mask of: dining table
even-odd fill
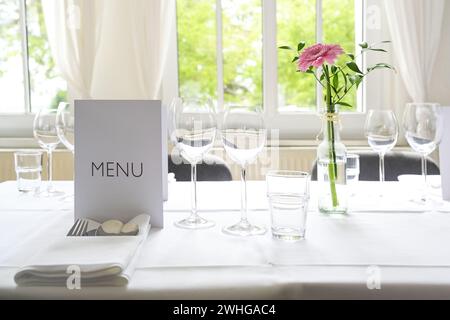
[[[64,237],[74,220],[73,181],[56,181],[54,187],[64,192],[64,197],[45,198],[35,194],[17,192],[16,181],[7,181],[0,184],[0,299],[450,299],[450,202],[442,200],[440,185],[428,185],[429,198],[425,203],[420,200],[420,184],[407,181],[383,182],[355,181],[348,194],[348,214],[329,215],[318,213],[317,182],[311,182],[305,239],[293,243],[272,238],[265,181],[248,181],[248,193],[249,221],[267,228],[265,235],[245,237],[230,236],[222,232],[222,228],[238,221],[240,216],[240,181],[197,182],[199,214],[216,223],[212,228],[198,230],[180,229],[174,223],[190,214],[191,182],[168,182],[168,199],[164,204],[164,228],[151,227],[140,252],[130,282],[125,286],[82,286],[74,290],[66,287],[45,285],[35,286],[18,286],[13,278],[36,250]]]

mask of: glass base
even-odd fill
[[[45,198],[50,198],[61,197],[65,195],[65,193],[64,192],[52,189],[53,190],[46,190],[39,192],[36,193],[37,198],[38,197]]]
[[[64,196],[60,199],[61,202],[68,203],[73,203],[75,198],[74,199],[74,194],[68,194]]]
[[[294,235],[278,234],[272,233],[273,238],[279,240],[289,242],[295,242],[300,241],[305,239],[305,237],[300,235]]]
[[[203,229],[210,228],[215,226],[215,223],[211,221],[205,219],[197,215],[191,215],[191,216],[185,219],[178,221],[174,223],[176,227],[187,229]]]
[[[242,237],[248,236],[261,235],[265,234],[267,230],[263,227],[254,225],[252,225],[246,221],[240,221],[240,222],[231,226],[225,227],[224,227],[222,231],[226,234],[236,236],[244,236]]]
[[[345,215],[348,213],[348,209],[346,208],[319,208],[319,212],[323,214],[332,215]]]

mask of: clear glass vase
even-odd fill
[[[332,113],[328,112],[323,114],[323,140],[318,147],[317,152],[317,169],[318,191],[318,208],[321,213],[330,214],[346,214],[348,210],[348,200],[346,180],[346,146],[341,142],[339,132],[339,115],[336,111]]]

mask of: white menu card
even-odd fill
[[[119,100],[76,100],[75,108],[75,218],[87,217],[99,222],[103,222],[110,219],[118,219],[125,223],[140,214],[146,213],[150,214],[152,226],[163,227],[163,210],[164,190],[167,186],[167,154],[166,115],[160,101],[141,100],[137,101]]]
[[[441,114],[443,118],[443,127],[442,140],[439,147],[440,165],[441,180],[443,197],[444,200],[450,201],[450,107],[441,107]]]

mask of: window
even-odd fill
[[[317,86],[313,77],[296,74],[295,65],[291,63],[292,53],[276,49],[280,45],[293,45],[304,39],[310,46],[316,42],[340,43],[347,52],[354,52],[362,28],[361,19],[356,18],[362,15],[362,5],[358,4],[358,0],[197,0],[177,0],[177,22],[179,85],[180,96],[205,95],[217,102],[219,110],[228,105],[263,105],[267,113],[278,114],[297,112],[315,112],[321,103],[321,91]],[[354,106],[343,111],[359,111],[357,93],[347,97],[347,102]]]
[[[34,112],[44,106],[56,107],[59,102],[66,99],[67,91],[65,81],[59,77],[52,58],[48,41],[41,0],[0,0],[0,48],[3,48],[0,52],[0,114],[21,114]]]
[[[261,105],[263,101],[262,82],[262,9],[260,0],[223,0],[218,2],[214,0],[177,0],[178,37],[179,91],[181,96],[206,96],[222,105]],[[217,12],[217,6],[221,6]]]

